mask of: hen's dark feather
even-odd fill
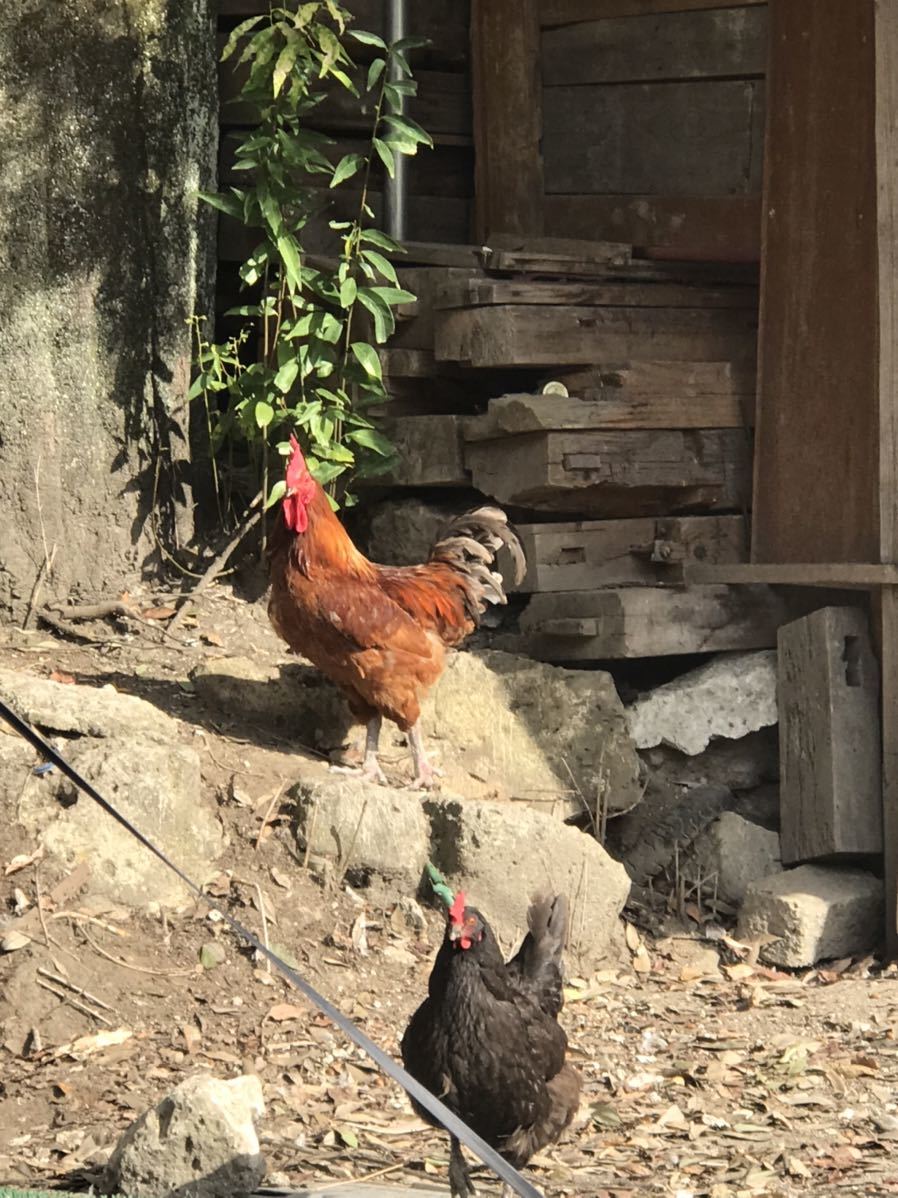
[[[557,1138],[572,1119],[579,1100],[579,1076],[565,1061],[567,1038],[555,1017],[560,1006],[560,954],[565,935],[566,903],[559,898],[534,901],[530,914],[530,931],[518,954],[507,966],[487,922],[478,915],[484,929],[483,939],[462,950],[445,938],[437,956],[428,986],[428,997],[412,1017],[401,1043],[403,1059],[409,1071],[515,1165],[522,1166],[541,1147]],[[555,976],[559,979],[557,995],[553,989]]]

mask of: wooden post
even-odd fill
[[[784,865],[848,855],[874,855],[882,851],[881,792],[881,743],[879,721],[879,669],[871,646],[866,612],[857,607],[825,607],[780,629],[778,639],[778,697],[779,711],[781,846]]]
[[[542,128],[538,6],[536,0],[472,0],[471,19],[475,160],[475,240],[484,243],[495,233],[541,236],[543,229],[544,190],[540,141]]]

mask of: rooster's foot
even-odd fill
[[[442,771],[428,764],[425,767],[420,764],[416,776],[408,785],[408,789],[417,790],[435,790],[440,789],[440,779],[442,776]]]
[[[477,1192],[471,1180],[467,1165],[464,1159],[459,1142],[453,1137],[451,1141],[449,1172],[450,1191],[452,1198],[474,1198]]]
[[[348,766],[330,765],[331,772],[352,775],[373,783],[384,786],[388,785],[388,781],[377,759],[369,760],[367,756],[362,766]]]

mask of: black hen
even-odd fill
[[[400,1045],[405,1068],[517,1168],[523,1166],[541,1148],[557,1139],[573,1118],[579,1102],[580,1077],[566,1060],[567,1036],[556,1020],[563,1003],[561,960],[567,929],[567,901],[561,896],[534,899],[528,913],[529,931],[516,955],[506,964],[491,928],[479,911],[465,906],[461,892],[449,912],[446,933],[429,979],[429,996],[412,1017]],[[457,1139],[451,1138],[449,1178],[452,1198],[467,1198],[475,1192]],[[416,1105],[419,1115],[433,1123],[428,1113]]]

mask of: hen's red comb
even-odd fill
[[[460,925],[463,921],[465,906],[465,894],[461,891],[457,891],[452,905],[449,909],[449,918],[451,924]]]

